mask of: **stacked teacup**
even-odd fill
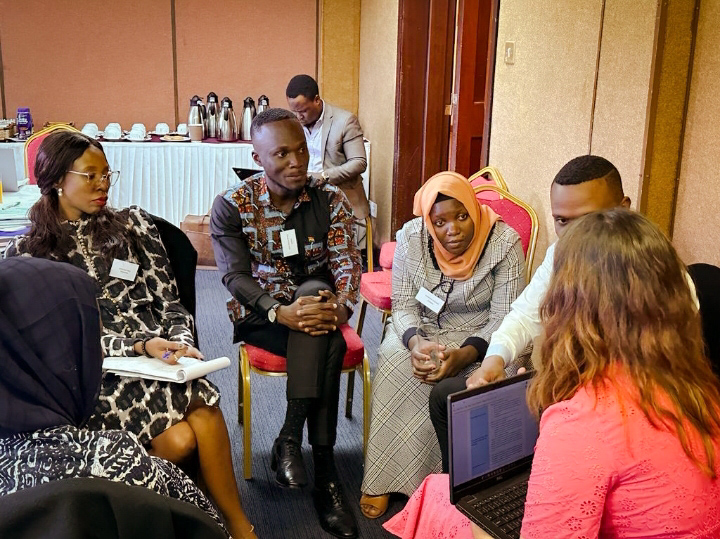
[[[87,123],[82,129],[82,133],[93,139],[98,137],[97,136],[99,131],[97,124],[93,123]]]
[[[119,140],[122,136],[122,129],[119,123],[109,123],[105,128],[103,134],[103,138],[107,140]]]
[[[130,131],[127,136],[127,139],[133,141],[144,141],[146,137],[146,130],[144,124],[140,123],[137,123],[132,126]]]

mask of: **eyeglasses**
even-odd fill
[[[120,175],[120,171],[109,171],[105,174],[102,175],[92,172],[91,173],[68,170],[67,173],[71,173],[76,174],[81,176],[85,176],[85,180],[88,184],[93,183],[99,183],[106,180],[109,184],[109,186],[113,186],[118,180]]]

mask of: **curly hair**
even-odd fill
[[[528,404],[537,415],[553,404],[570,398],[582,387],[591,386],[595,391],[612,386],[614,368],[626,372],[636,389],[625,393],[634,400],[654,427],[674,432],[687,456],[707,475],[715,478],[715,455],[712,440],[720,434],[720,398],[718,383],[704,354],[700,315],[694,305],[685,267],[668,240],[657,227],[640,214],[624,209],[612,209],[579,218],[558,242],[555,253],[554,272],[540,311],[546,334],[535,376],[528,394]],[[694,451],[689,434],[693,430],[699,435],[704,451],[702,458]],[[622,395],[624,390],[619,384],[614,387]]]
[[[95,140],[79,132],[66,130],[58,130],[48,135],[40,145],[34,167],[34,173],[42,196],[30,209],[31,230],[25,237],[22,244],[23,251],[40,258],[55,258],[62,261],[68,261],[67,256],[72,246],[72,241],[66,229],[62,225],[63,218],[60,212],[57,187],[74,162],[83,155],[88,148],[93,147],[103,151],[101,144]],[[136,231],[111,208],[104,208],[91,216],[85,229],[95,249],[102,253],[109,262],[114,258],[121,257],[131,248],[137,249],[139,241]]]

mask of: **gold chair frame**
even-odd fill
[[[481,176],[487,173],[500,188],[507,192],[509,192],[507,185],[502,175],[499,170],[495,167],[491,166],[486,166],[468,178],[468,181],[472,183],[476,179]]]
[[[506,190],[500,188],[492,185],[482,185],[473,188],[476,194],[483,191],[492,191],[498,194],[501,198],[505,198],[511,201],[526,210],[530,216],[531,220],[531,234],[528,246],[528,250],[525,256],[525,264],[526,280],[529,282],[531,275],[537,240],[539,225],[537,214],[532,207]]]

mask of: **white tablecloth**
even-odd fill
[[[115,209],[136,205],[177,225],[189,214],[201,215],[208,212],[216,195],[240,181],[231,167],[259,169],[252,159],[252,145],[248,143],[139,142],[102,142],[111,169],[121,171],[119,181],[109,191],[109,202]],[[13,147],[19,177],[24,177],[23,143],[5,143]],[[363,176],[364,191],[369,192],[370,142],[365,142],[369,166]]]
[[[189,214],[203,215],[208,212],[216,195],[240,181],[231,167],[259,168],[252,160],[252,145],[247,143],[225,143],[153,142],[141,143],[119,142],[104,142],[103,146],[111,169],[121,171],[120,177],[109,193],[110,204],[118,209],[136,204],[154,215],[160,216],[177,225]]]

